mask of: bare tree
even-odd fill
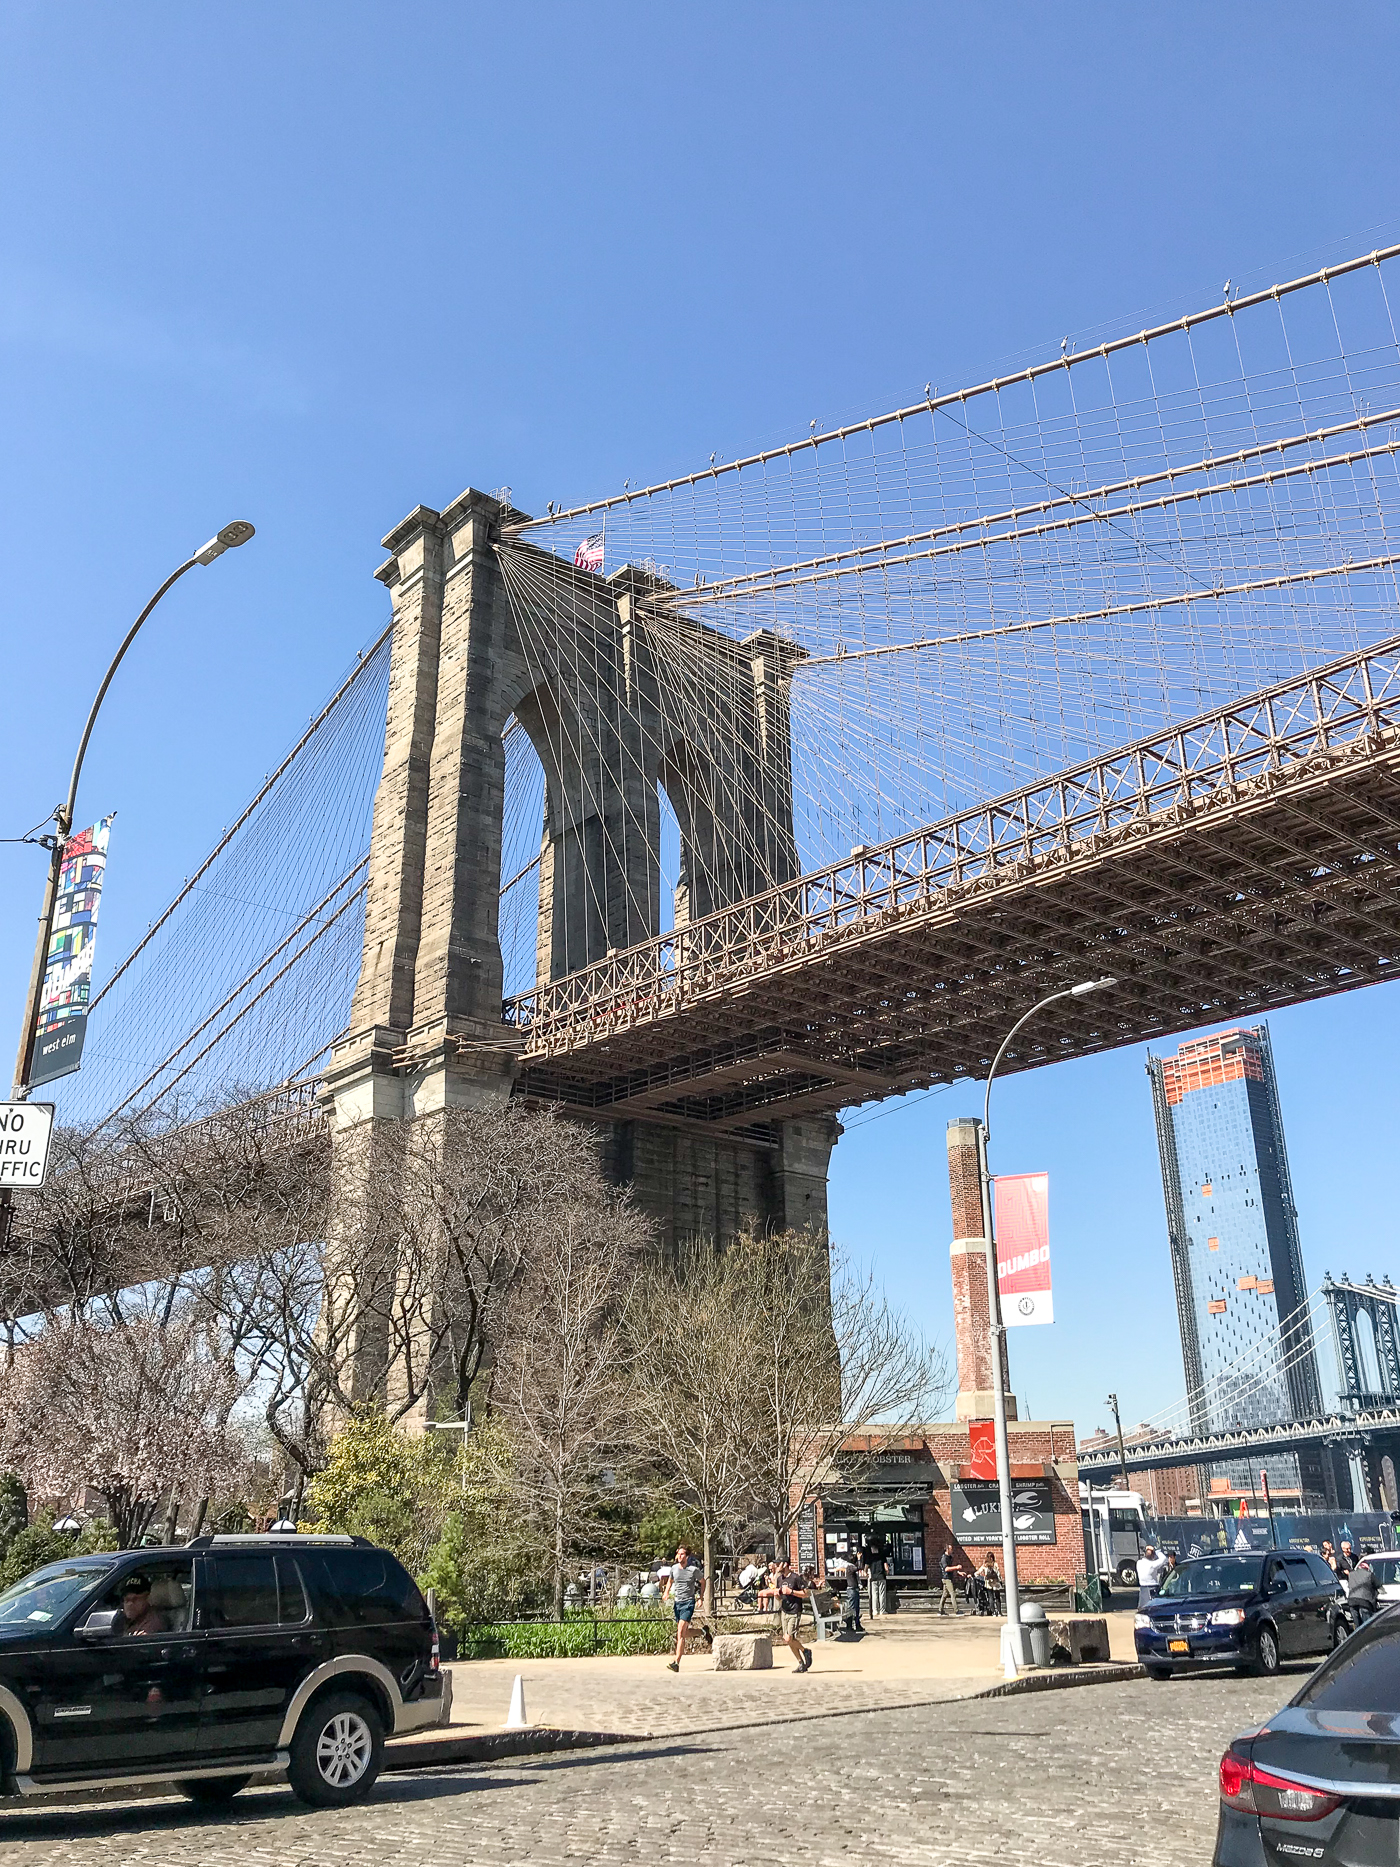
[[[100,1494],[123,1547],[135,1546],[151,1525],[164,1499],[212,1495],[237,1481],[246,1450],[230,1419],[240,1385],[223,1345],[209,1333],[191,1305],[169,1316],[127,1315],[118,1320],[70,1311],[45,1323],[15,1355],[0,1377],[0,1465],[19,1472],[31,1497],[74,1501],[90,1487]]]
[[[702,1528],[705,1614],[712,1610],[716,1538],[747,1516],[753,1500],[756,1452],[764,1439],[762,1396],[754,1377],[753,1279],[744,1249],[720,1250],[705,1239],[685,1243],[673,1257],[652,1259],[634,1281],[628,1315],[635,1348],[634,1419],[647,1452],[664,1471],[670,1494],[698,1517]]]
[[[600,1184],[593,1198],[574,1198],[558,1206],[535,1238],[499,1352],[493,1389],[493,1413],[505,1428],[510,1453],[498,1476],[511,1487],[521,1518],[533,1526],[549,1550],[555,1618],[562,1618],[566,1567],[570,1557],[593,1544],[602,1526],[604,1507],[631,1461],[629,1392],[632,1349],[622,1315],[623,1296],[651,1234],[645,1222],[623,1200],[606,1192]]]
[[[872,1276],[831,1251],[824,1237],[805,1231],[789,1231],[769,1238],[742,1238],[726,1250],[742,1269],[742,1287],[733,1321],[749,1365],[749,1407],[743,1417],[755,1512],[769,1528],[780,1553],[804,1505],[835,1482],[858,1482],[861,1467],[917,1420],[938,1417],[952,1387],[945,1358],[927,1344],[891,1304]]]

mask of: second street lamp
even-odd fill
[[[1015,1549],[1004,1368],[1005,1325],[1002,1320],[994,1228],[992,1184],[988,1163],[990,1100],[995,1074],[1014,1037],[1028,1021],[1050,1004],[1070,997],[1079,998],[1117,982],[1108,976],[1052,993],[1038,1001],[1013,1025],[997,1051],[987,1077],[983,1119],[978,1134],[979,1167],[991,1334],[995,1445],[1001,1522],[1006,1621],[1002,1635],[1002,1660],[1009,1675],[1029,1663],[1029,1641],[1020,1619],[1020,1598]]]
[[[66,800],[54,811],[55,834],[45,840],[50,845],[50,866],[40,918],[15,1072],[14,1098],[23,1100],[28,1096],[42,992],[65,848],[72,833],[78,786],[87,749],[100,708],[119,666],[145,621],[172,586],[195,565],[209,565],[228,550],[246,543],[255,534],[252,523],[236,520],[227,525],[169,575],[136,618],[112,660],[91,707],[73,765]]]

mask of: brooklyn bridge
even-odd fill
[[[1112,989],[1060,1002],[1022,1036],[1002,1067],[1021,1070],[1385,980],[1400,957],[1400,664],[1396,572],[1400,559],[1400,348],[1389,298],[1399,246],[963,388],[929,385],[904,406],[645,486],[526,514],[503,487],[416,508],[384,538],[385,624],[144,936],[97,980],[83,1069],[54,1086],[60,1120],[92,1128],[143,1117],[186,1123],[235,1098],[308,1147],[369,1122],[518,1098],[598,1126],[607,1164],[671,1238],[759,1224],[821,1226],[840,1110],[980,1074],[1015,1018],[1052,990],[1111,973]]]

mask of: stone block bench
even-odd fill
[[[753,1633],[718,1635],[713,1644],[714,1670],[763,1670],[772,1668],[772,1650],[771,1639],[767,1634]]]
[[[1059,1619],[1052,1617],[1049,1622],[1052,1655],[1063,1663],[1078,1664],[1086,1662],[1104,1663],[1111,1659],[1107,1620],[1102,1617],[1078,1617]]]

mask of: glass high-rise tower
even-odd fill
[[[1149,1057],[1171,1253],[1192,1430],[1203,1433],[1318,1416],[1322,1398],[1275,1075],[1267,1024],[1186,1042],[1172,1058]],[[1321,1458],[1264,1460],[1272,1484],[1319,1494],[1323,1485]],[[1247,1460],[1213,1465],[1215,1475],[1250,1488]]]

